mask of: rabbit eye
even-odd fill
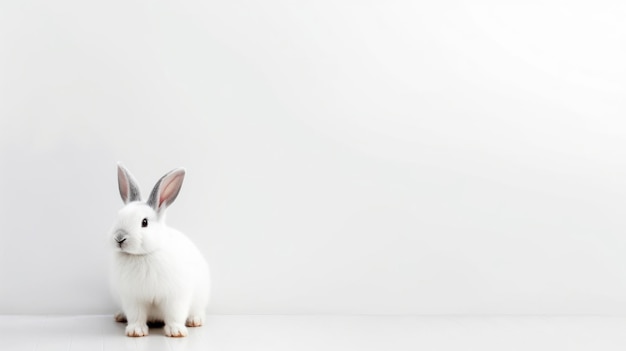
[[[147,218],[144,218],[142,221],[141,225],[142,227],[146,227],[148,226],[148,222]]]

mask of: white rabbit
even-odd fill
[[[182,233],[165,225],[165,210],[177,197],[185,175],[185,170],[181,168],[173,170],[159,179],[146,202],[141,201],[139,189],[133,177],[123,166],[118,165],[118,182],[120,194],[125,205],[119,212],[117,222],[112,230],[110,241],[115,251],[113,260],[112,279],[112,290],[121,304],[122,312],[116,314],[115,319],[120,322],[127,321],[126,335],[136,337],[148,335],[148,321],[163,321],[165,336],[182,337],[189,335],[186,326],[195,327],[203,325],[209,298],[210,281],[208,264],[196,246]]]

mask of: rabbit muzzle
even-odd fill
[[[122,230],[118,230],[115,234],[114,239],[117,243],[120,248],[121,248],[123,244],[127,239],[128,234],[126,231]]]

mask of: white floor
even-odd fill
[[[144,350],[148,351],[171,350],[363,350],[499,350],[626,350],[626,318],[618,317],[452,317],[380,316],[278,316],[268,315],[246,316],[214,316],[209,317],[207,324],[200,328],[192,328],[188,338],[169,338],[164,336],[161,328],[150,329],[150,336],[139,338],[124,337],[124,326],[113,321],[112,316],[0,316],[0,351],[29,350]]]

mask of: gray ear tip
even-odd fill
[[[171,171],[172,174],[176,173],[184,176],[186,173],[186,169],[184,167],[180,167],[178,168],[177,168]]]

